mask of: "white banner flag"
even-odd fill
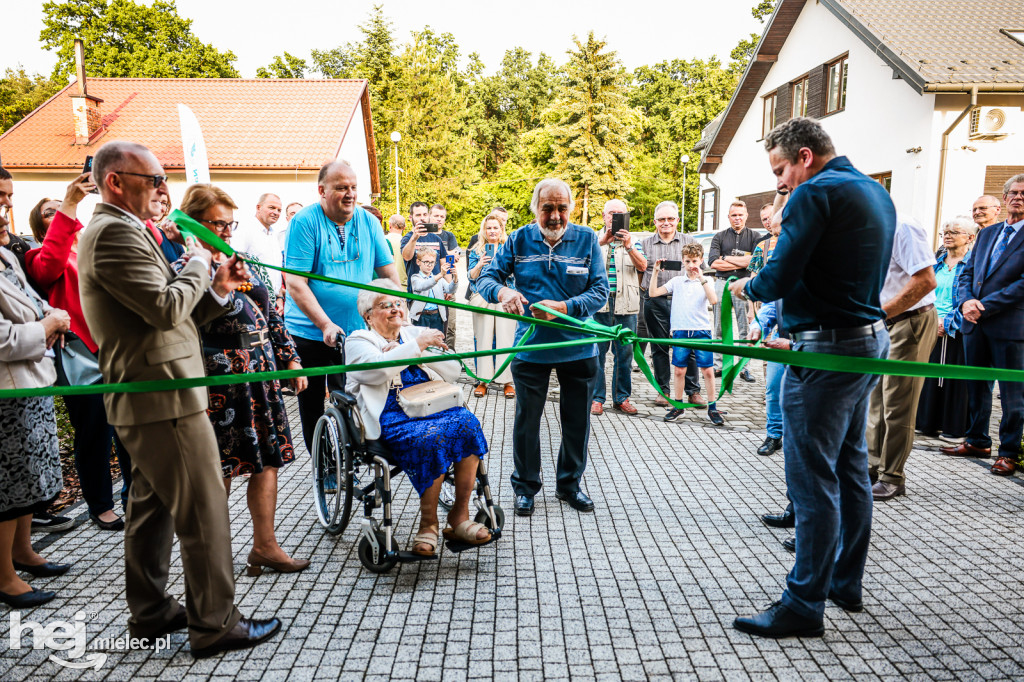
[[[186,180],[188,184],[205,183],[210,183],[209,164],[205,145],[199,121],[189,107],[179,103],[178,108],[180,126],[186,172]]]

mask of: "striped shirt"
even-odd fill
[[[643,240],[640,244],[643,252],[647,257],[648,264],[641,283],[641,288],[647,290],[650,286],[650,281],[654,265],[659,260],[682,260],[682,247],[686,244],[695,243],[694,238],[677,230],[672,239],[666,242],[657,233]],[[671,279],[682,274],[682,271],[670,271],[662,270],[659,274],[658,286],[664,286]]]

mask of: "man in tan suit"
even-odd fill
[[[234,605],[234,581],[228,512],[216,437],[206,414],[208,399],[205,387],[160,392],[111,394],[105,396],[108,417],[132,457],[132,479],[125,528],[126,591],[130,636],[151,639],[188,626],[192,654],[198,659],[222,651],[253,646],[275,634],[281,625],[279,619],[253,620],[242,618]],[[103,197],[80,241],[78,259],[83,310],[99,349],[99,362],[105,382],[128,382],[205,376],[197,326],[226,313],[230,292],[249,279],[244,264],[233,257],[219,269],[211,283],[209,251],[195,246],[186,253],[189,262],[176,276],[144,221],[161,213],[160,199],[167,195],[166,176],[155,156],[140,144],[115,141],[104,145],[95,156],[92,175]],[[185,609],[165,590],[174,533],[179,537],[186,588]]]

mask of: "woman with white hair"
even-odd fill
[[[959,332],[962,320],[961,301],[957,301],[957,283],[966,258],[977,233],[977,225],[968,216],[958,216],[943,224],[941,233],[944,249],[940,251],[934,267],[937,286],[935,290],[935,307],[939,318],[938,339],[928,361],[933,364],[962,365],[965,361],[963,341]],[[938,379],[930,378],[925,380],[916,417],[916,428],[924,434],[949,439],[962,439],[966,432],[968,411],[967,382],[962,380]]]
[[[458,406],[424,417],[409,417],[398,402],[398,391],[431,380],[455,381],[461,366],[455,361],[416,364],[417,359],[446,349],[443,331],[408,325],[405,302],[401,297],[361,290],[357,300],[358,311],[368,328],[352,332],[345,342],[346,362],[356,364],[408,359],[410,365],[347,372],[346,389],[356,397],[368,440],[378,440],[390,449],[389,461],[400,466],[420,496],[421,520],[410,551],[421,556],[433,557],[438,544],[438,500],[445,473],[454,463],[455,483],[455,501],[447,517],[448,526],[443,532],[445,539],[473,545],[485,544],[491,540],[490,530],[470,520],[468,504],[480,459],[489,450],[478,419],[466,407]],[[370,283],[375,287],[402,291],[392,280],[381,278]]]

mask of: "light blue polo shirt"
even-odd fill
[[[393,258],[379,221],[363,209],[357,207],[351,220],[345,226],[346,241],[342,247],[336,224],[327,218],[318,202],[304,208],[294,215],[289,225],[285,256],[285,267],[292,269],[360,283],[368,283],[377,277],[375,269],[393,263]],[[313,294],[329,318],[347,334],[366,327],[357,310],[358,289],[309,279],[308,284]],[[284,320],[291,335],[310,340],[323,340],[322,331],[298,308],[289,291],[286,297]]]

